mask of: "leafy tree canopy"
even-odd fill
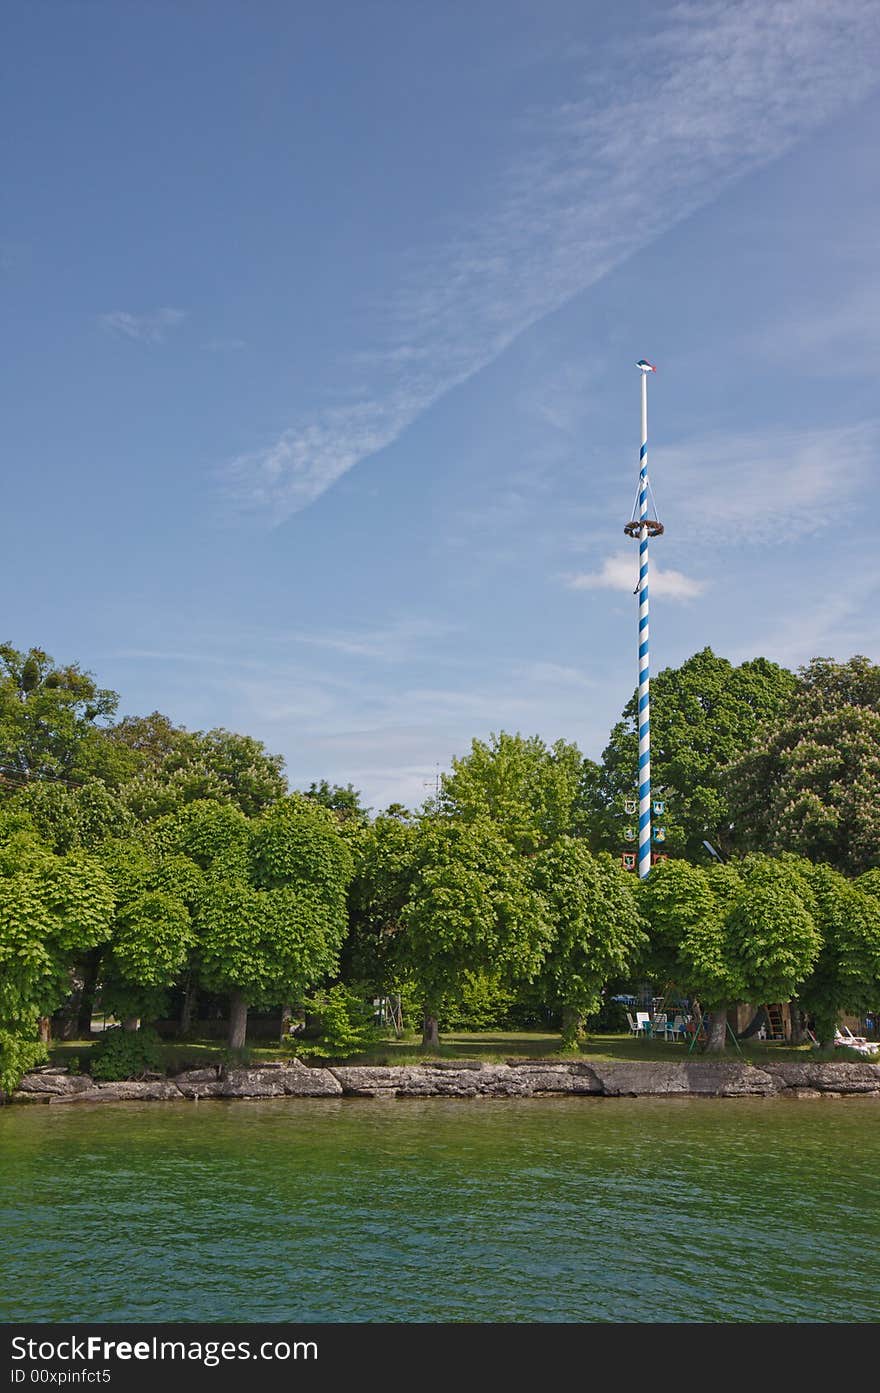
[[[854,875],[880,863],[880,669],[861,656],[839,665],[828,659],[816,659],[801,672],[799,689],[785,711],[761,729],[753,745],[729,771],[725,783],[740,845],[772,852],[792,851]]]
[[[45,651],[34,647],[23,653],[7,643],[0,646],[0,761],[6,789],[15,789],[34,779],[52,779],[82,782],[96,776],[113,785],[128,775],[134,767],[130,757],[107,741],[104,724],[114,715],[119,698],[115,692],[97,687],[93,675],[72,664],[59,667]]]
[[[724,1047],[723,1009],[729,1001],[742,1000],[761,1003],[790,1000],[810,974],[819,956],[821,938],[806,867],[794,860],[754,856],[739,864],[705,868],[674,860],[657,865],[639,887],[642,909],[649,924],[654,962],[683,990],[719,1012],[723,1025],[715,1046]]]
[[[232,804],[199,800],[183,806],[176,812],[158,819],[150,828],[150,842],[160,854],[177,854],[190,858],[201,870],[223,879],[248,879],[251,871],[251,825],[246,816]]]
[[[109,839],[95,852],[114,887],[116,904],[110,941],[100,969],[104,1006],[119,1017],[139,1016],[152,1019],[162,1014],[166,1005],[165,990],[175,982],[196,943],[191,910],[198,903],[204,878],[193,860],[179,854],[159,854],[152,845],[131,840]]]
[[[210,804],[193,805],[169,820],[162,833],[181,833],[175,845],[206,867],[205,885],[197,909],[201,979],[210,989],[231,992],[244,1004],[276,1004],[296,997],[336,969],[347,925],[346,892],[353,870],[352,855],[331,812],[299,794],[272,805],[260,818],[249,821],[234,809]]]
[[[419,983],[430,1017],[437,1017],[445,994],[457,992],[464,972],[491,967],[509,981],[529,981],[536,975],[549,943],[551,931],[546,904],[531,884],[527,860],[518,855],[494,822],[484,817],[462,822],[443,817],[425,819],[418,830],[414,850],[414,875],[402,918],[406,933],[404,942],[412,977]]]
[[[321,780],[320,783],[312,782],[305,796],[334,812],[340,821],[346,823],[352,822],[362,824],[368,820],[368,810],[362,806],[360,792],[350,783],[345,786],[331,784],[326,780]]]
[[[576,745],[559,740],[549,747],[537,736],[527,737],[502,732],[491,736],[488,743],[474,739],[469,755],[452,761],[452,773],[443,776],[438,810],[445,815],[470,822],[488,818],[517,851],[529,854],[549,845],[557,838],[580,828],[586,762]]]
[[[35,780],[14,796],[14,803],[28,814],[41,837],[60,854],[76,848],[94,849],[109,837],[120,837],[133,834],[136,824],[131,812],[117,793],[98,780],[91,780],[81,785],[69,785],[50,780]]]
[[[563,1042],[572,1045],[581,1032],[582,1018],[599,1010],[602,990],[609,978],[626,974],[647,942],[632,880],[607,853],[592,855],[583,841],[563,836],[533,861],[533,883],[547,906],[553,936],[541,970],[540,982],[546,1002],[563,1010]]]
[[[248,816],[253,816],[287,793],[283,757],[269,754],[260,740],[218,728],[207,732],[191,731],[175,726],[158,711],[147,717],[127,717],[111,729],[108,736],[112,744],[130,753],[137,765],[137,774],[123,788],[124,799],[140,821],[148,821],[167,814],[191,802],[208,799],[232,803]]]
[[[666,849],[696,859],[704,858],[703,839],[723,849],[730,847],[731,812],[723,772],[752,746],[758,727],[786,707],[797,681],[792,673],[761,657],[735,667],[706,647],[677,668],[665,668],[651,681],[651,728],[652,790],[654,797],[665,800]],[[590,802],[597,844],[618,851],[625,822],[624,801],[636,796],[638,767],[638,695],[636,691],[612,731]]]
[[[0,1090],[10,1091],[23,1071],[45,1055],[36,1038],[38,1017],[50,1014],[65,998],[70,988],[71,965],[85,952],[108,939],[115,899],[111,883],[96,860],[80,850],[58,857],[36,835],[21,813],[0,818]]]
[[[874,869],[852,882],[827,865],[812,866],[798,861],[814,895],[814,914],[821,934],[822,946],[813,970],[798,992],[799,1004],[814,1017],[822,1044],[833,1045],[836,1026],[841,1012],[846,1010],[859,1012],[875,1008],[880,995],[880,871]]]
[[[394,990],[405,971],[402,932],[403,909],[409,898],[414,872],[415,850],[418,834],[414,825],[389,813],[379,817],[365,829],[354,846],[354,874],[349,891],[349,933],[344,951],[344,969],[347,977],[366,981],[375,992]]]

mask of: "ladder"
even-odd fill
[[[774,1004],[764,1006],[768,1022],[767,1035],[768,1040],[785,1040],[785,1033],[781,1004]]]

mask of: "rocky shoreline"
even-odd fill
[[[138,1081],[102,1082],[51,1065],[25,1075],[9,1101],[22,1104],[106,1103],[120,1101],[197,1101],[201,1099],[330,1098],[522,1098],[575,1095],[601,1097],[684,1096],[715,1097],[805,1097],[880,1096],[880,1064],[819,1062],[768,1063],[757,1066],[736,1061],[696,1060],[662,1062],[615,1062],[603,1063],[536,1061],[484,1064],[477,1061],[437,1061],[422,1065],[312,1067],[296,1059],[250,1067],[213,1066],[185,1071],[172,1077],[149,1077]]]

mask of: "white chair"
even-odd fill
[[[640,1032],[640,1027],[637,1021],[633,1017],[631,1013],[627,1010],[626,1016],[631,1035],[636,1037]]]
[[[641,1011],[636,1013],[637,1033],[646,1035],[650,1035],[651,1031],[650,1013]]]
[[[834,1042],[837,1047],[845,1046],[859,1053],[869,1057],[877,1053],[880,1047],[877,1043],[870,1042],[864,1037],[856,1037],[846,1025],[836,1028]]]

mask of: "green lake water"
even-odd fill
[[[0,1108],[0,1319],[7,1321],[728,1321],[880,1320],[880,1103],[876,1100],[576,1100],[514,1102],[305,1100]]]

